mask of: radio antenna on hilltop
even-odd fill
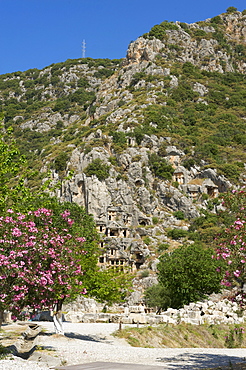
[[[85,40],[83,40],[82,45],[82,58],[85,58],[86,44]]]

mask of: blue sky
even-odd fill
[[[86,40],[86,57],[116,59],[125,57],[128,44],[144,33],[149,31],[151,27],[165,20],[172,21],[180,21],[190,23],[212,17],[222,13],[231,5],[241,11],[246,8],[245,0],[141,0],[0,0],[0,74],[17,71],[22,71],[32,68],[41,69],[53,63],[61,62],[70,59],[82,58],[82,40]]]

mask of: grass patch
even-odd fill
[[[118,337],[123,338],[131,345],[135,347],[146,347],[150,348],[155,347],[160,348],[164,347],[175,348],[246,348],[246,339],[244,333],[246,328],[246,324],[238,325],[228,325],[224,324],[218,325],[210,325],[206,324],[200,325],[196,325],[181,323],[177,325],[160,324],[155,326],[148,326],[137,328],[127,327],[121,331],[117,331],[114,335]]]

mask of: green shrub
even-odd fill
[[[143,238],[143,241],[146,245],[150,245],[151,243],[151,238],[147,236]]]
[[[131,81],[130,86],[134,86],[135,85],[141,80],[145,80],[147,77],[146,73],[142,72],[139,72],[135,73],[132,77]]]
[[[115,156],[110,156],[109,159],[110,163],[115,166],[119,165],[118,164],[117,159]]]
[[[186,237],[188,233],[188,231],[181,229],[172,229],[167,232],[167,236],[175,240],[179,240],[178,239]]]
[[[216,16],[210,19],[212,20],[209,22],[213,23],[218,24],[223,24],[223,21],[221,17],[220,16]]]
[[[174,217],[175,217],[180,220],[184,220],[185,216],[183,212],[179,210],[177,211],[176,211],[173,213]]]
[[[67,99],[57,99],[53,108],[53,111],[58,112],[56,111],[62,112],[66,112],[70,108],[71,104]]]
[[[190,76],[188,75],[192,75],[195,69],[195,66],[190,62],[185,62],[182,66],[182,72],[187,75]]]
[[[32,80],[28,80],[24,81],[24,87],[27,88],[34,88],[35,86],[35,82]]]
[[[101,181],[102,181],[109,177],[109,172],[110,166],[105,164],[101,159],[98,158],[94,160],[84,169],[84,173],[88,176],[90,176],[94,175]]]
[[[124,132],[120,131],[113,131],[115,132],[110,132],[110,137],[111,135],[113,139],[113,143],[118,144],[124,146],[127,144],[127,140],[126,135]]]
[[[202,196],[202,200],[206,200],[209,199],[209,195],[205,193],[203,193]]]
[[[174,171],[174,168],[163,158],[159,156],[155,153],[153,153],[149,155],[149,166],[154,175],[163,179],[170,180],[172,179],[172,175]]]
[[[100,69],[94,73],[94,77],[103,79],[106,78],[107,78],[114,74],[114,70],[103,68],[104,69]]]
[[[218,293],[221,289],[220,281],[223,275],[223,268],[224,262],[212,259],[213,249],[204,248],[202,245],[196,244],[190,245],[183,245],[173,251],[171,254],[165,253],[160,257],[160,262],[158,266],[159,273],[158,278],[160,284],[165,287],[171,300],[170,307],[177,308],[183,307],[184,304],[188,304],[205,298],[207,294]]]
[[[165,38],[166,34],[165,29],[159,25],[156,25],[152,27],[148,35],[151,37],[154,37],[158,39],[163,40]]]
[[[158,152],[158,155],[162,157],[165,157],[167,154],[166,150],[167,148],[167,144],[164,142],[163,141],[160,145]]]
[[[152,222],[155,226],[156,225],[159,223],[159,218],[154,216],[152,218]]]
[[[149,276],[149,270],[145,270],[141,271],[141,278],[144,278]]]
[[[173,181],[172,184],[172,186],[178,189],[180,184],[179,183],[178,181]]]
[[[242,169],[237,164],[229,163],[224,163],[226,164],[219,165],[218,168],[220,171],[222,173],[228,178],[232,180],[237,181],[239,178],[242,171]]]
[[[168,250],[169,246],[169,244],[167,243],[162,243],[158,245],[158,252],[160,252],[160,253],[166,250]]]
[[[194,36],[197,37],[203,37],[207,35],[207,34],[204,30],[198,29],[197,28],[194,32]]]
[[[85,88],[89,86],[89,83],[87,79],[83,77],[84,78],[80,78],[77,82],[77,86],[80,87]]]
[[[229,6],[226,10],[227,13],[233,13],[237,11],[237,8],[232,6],[230,8]]]
[[[188,24],[183,22],[180,22],[181,29],[182,28],[185,30],[189,30]]]
[[[172,22],[170,22],[166,20],[164,21],[159,25],[164,29],[169,30],[177,30],[179,29],[177,25]]]
[[[147,107],[144,111],[144,125],[142,129],[146,135],[158,134],[159,130],[168,129],[168,131],[171,127],[172,125],[171,119],[169,119],[169,115],[170,115],[167,108],[156,104]],[[157,125],[157,128],[155,128],[149,124],[153,123]]]
[[[123,100],[120,100],[118,103],[118,107],[120,107],[126,104],[127,103]]]
[[[66,168],[67,162],[69,158],[68,154],[64,152],[63,152],[59,154],[58,155],[55,159],[54,162],[54,167],[56,170],[57,171],[64,171]]]
[[[186,82],[184,81],[180,83],[179,86],[174,89],[173,90],[171,96],[176,102],[183,102],[188,100],[192,100],[191,101],[196,97],[198,96],[198,93],[192,90],[192,87]]]
[[[153,26],[150,31],[146,36],[150,37],[154,37],[159,39],[162,40],[165,38],[166,34],[165,30],[177,30],[179,29],[177,25],[171,22],[165,21],[161,23],[161,24]]]
[[[137,144],[140,145],[144,137],[144,132],[143,128],[138,126],[139,127],[135,127],[134,130],[134,134]]]
[[[169,293],[165,287],[160,284],[156,284],[146,289],[144,298],[145,298],[146,305],[149,307],[157,308],[157,312],[159,313],[162,309],[166,310],[170,306],[171,302],[171,300],[169,297]]]
[[[88,92],[82,87],[81,87],[72,94],[68,96],[71,102],[76,102],[80,104],[80,105],[84,105],[87,101],[91,102],[95,99],[95,95],[94,92]]]

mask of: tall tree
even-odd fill
[[[223,268],[223,262],[211,258],[214,250],[206,248],[199,244],[192,244],[190,245],[184,245],[176,249],[170,254],[166,253],[162,256],[158,265],[159,274],[158,276],[160,284],[164,287],[170,299],[170,306],[174,308],[179,308],[186,304],[202,299],[213,292],[218,293],[221,288],[220,284]]]
[[[19,151],[16,146],[11,134],[11,129],[8,129],[5,135],[0,134],[0,211],[5,210],[10,204],[21,202],[22,196],[27,196],[26,191],[27,190],[24,184],[25,176],[25,171],[22,170],[25,166],[25,160],[23,156],[21,156]]]

